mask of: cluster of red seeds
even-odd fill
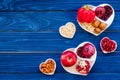
[[[111,40],[108,38],[103,38],[101,42],[102,49],[107,52],[113,52],[111,51],[115,50],[116,46],[115,42]]]
[[[77,71],[82,74],[88,74],[89,73],[90,65],[89,61],[85,60],[85,61],[86,65],[84,65],[84,66],[79,64],[79,65],[76,66]],[[82,61],[83,63],[84,61],[84,60]]]

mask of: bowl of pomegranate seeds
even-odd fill
[[[103,38],[102,39],[100,43],[100,46],[104,54],[105,53],[109,53],[114,52],[117,48],[117,42],[114,40],[109,39],[111,38],[105,37]]]

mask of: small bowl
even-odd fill
[[[49,58],[44,62],[42,62],[39,66],[39,70],[44,74],[49,75],[53,75],[55,73],[56,67],[56,63],[54,59],[50,58]],[[54,68],[53,72],[47,73],[41,71],[41,66],[43,63],[47,63],[49,61],[47,60],[52,60],[54,63]]]
[[[117,42],[115,40],[111,40],[109,37],[105,37],[101,39],[100,44],[100,45],[102,52],[106,54],[109,53],[115,52],[115,51],[117,48]],[[101,44],[103,39],[106,39],[104,38],[108,38],[116,44],[116,45],[115,49],[109,52],[108,52],[104,50],[103,49]]]

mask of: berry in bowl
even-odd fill
[[[111,38],[105,37],[100,41],[100,46],[104,54],[105,53],[109,53],[114,52],[117,48],[117,42],[114,40],[109,39]]]

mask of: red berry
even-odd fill
[[[108,38],[103,38],[101,42],[101,46],[103,51],[110,52],[114,51],[116,48],[116,43]]]

